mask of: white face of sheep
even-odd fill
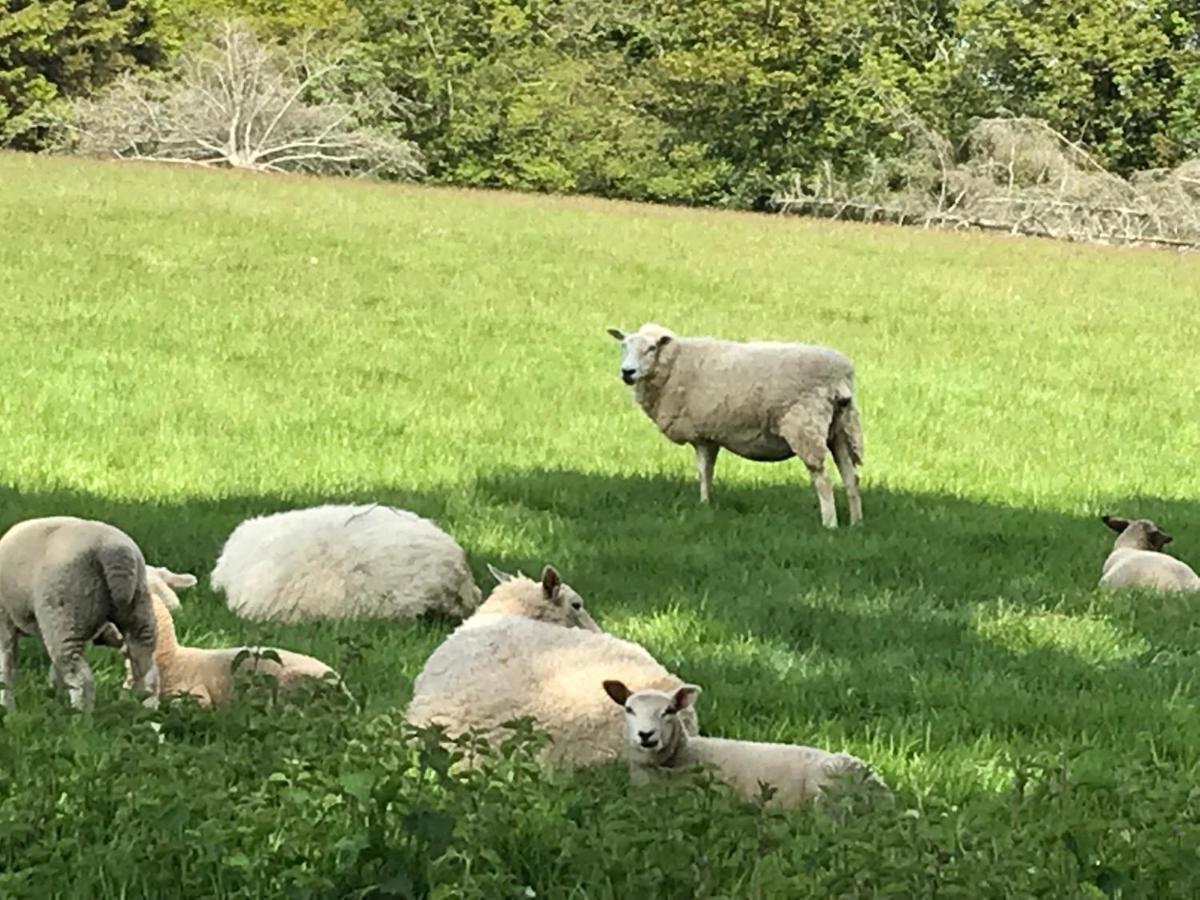
[[[657,363],[660,351],[672,341],[671,334],[647,334],[640,331],[628,335],[617,328],[607,328],[608,335],[621,342],[622,354],[620,368],[621,377],[625,384],[632,385],[651,376]]]
[[[653,763],[674,751],[680,741],[683,727],[679,720],[679,712],[692,706],[701,689],[696,685],[685,684],[672,693],[649,689],[633,693],[620,681],[611,680],[603,682],[603,687],[613,701],[624,708],[625,720],[625,744],[631,756]]]
[[[175,591],[192,587],[198,582],[194,575],[175,573],[164,567],[146,565],[147,588],[151,595],[159,598],[168,609],[173,611],[181,608],[181,604]]]

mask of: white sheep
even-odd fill
[[[770,462],[799,457],[808,469],[819,502],[821,521],[827,527],[837,527],[837,514],[831,481],[825,470],[826,452],[831,451],[846,490],[851,525],[862,521],[862,508],[856,469],[863,462],[864,442],[854,391],[854,367],[847,357],[827,347],[779,342],[736,342],[702,338],[679,337],[660,325],[648,323],[632,335],[611,327],[607,332],[622,343],[621,377],[632,388],[636,401],[664,435],[676,444],[690,443],[694,448],[702,503],[710,500],[714,466],[721,447],[750,460]]]
[[[788,808],[811,804],[833,788],[863,787],[890,796],[887,786],[862,760],[844,752],[834,753],[811,747],[694,736],[681,726],[681,715],[691,710],[701,688],[687,683],[670,692],[650,689],[631,690],[621,680],[607,679],[601,684],[611,700],[624,710],[624,756],[630,766],[631,782],[643,784],[655,778],[669,777],[672,771],[696,764],[713,765],[722,779],[750,801],[762,797],[764,784],[774,790],[768,804]]]
[[[594,687],[605,674],[615,672],[631,684],[670,690],[683,684],[639,645],[603,633],[583,608],[582,598],[561,581],[555,569],[546,567],[540,583],[494,571],[500,583],[485,602],[432,653],[417,678],[405,718],[415,725],[441,724],[452,737],[470,729],[494,743],[506,736],[505,721],[528,716],[553,740],[542,756],[544,761],[566,767],[589,765],[617,759],[622,745],[621,717]],[[696,731],[695,716],[689,713],[684,726]]]
[[[159,696],[191,695],[202,707],[221,707],[232,697],[234,673],[257,671],[268,675],[276,680],[280,688],[286,690],[313,678],[341,683],[340,677],[331,667],[311,656],[273,648],[235,648],[207,649],[179,645],[172,615],[164,598],[172,585],[162,579],[163,570],[150,571],[151,599],[155,621],[157,641],[154,657],[159,674]],[[194,576],[169,573],[176,587],[187,587],[196,582]]]
[[[16,524],[0,537],[0,702],[11,709],[14,704],[12,688],[17,669],[16,650],[18,635],[39,635],[50,657],[54,681],[67,692],[72,707],[90,710],[94,704],[94,676],[83,654],[87,642],[107,643],[113,626],[124,636],[135,691],[146,694],[148,706],[157,703],[158,673],[154,662],[155,632],[144,558],[137,544],[127,534],[106,523],[66,516],[31,519]]]
[[[1109,528],[1118,533],[1111,551],[1105,560],[1099,585],[1105,588],[1141,588],[1162,591],[1200,592],[1200,576],[1185,563],[1160,551],[1173,539],[1151,520],[1143,519],[1132,521],[1102,514],[1101,519]]]
[[[213,588],[225,592],[228,609],[247,619],[288,623],[318,619],[413,618],[430,612],[460,619],[478,606],[481,594],[474,582],[462,547],[432,522],[410,512],[379,505],[327,505],[248,519],[239,524],[228,538],[210,577]]]

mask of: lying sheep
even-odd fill
[[[701,689],[688,683],[670,692],[642,689],[632,692],[621,680],[607,679],[601,684],[612,701],[624,709],[624,755],[630,766],[632,780],[639,784],[692,764],[714,765],[721,777],[746,799],[754,800],[762,796],[762,784],[774,789],[769,804],[786,808],[811,804],[834,787],[861,787],[891,795],[885,783],[860,759],[844,752],[834,753],[811,747],[694,736],[681,726],[680,717],[691,709]]]
[[[1163,591],[1200,591],[1200,576],[1183,562],[1160,551],[1173,538],[1148,519],[1130,520],[1103,515],[1100,520],[1119,535],[1103,565],[1100,587],[1109,588],[1139,588]]]
[[[163,594],[173,586],[163,580],[159,571],[151,573],[151,584],[157,579],[161,584],[152,586],[150,595],[155,621],[157,644],[154,655],[159,674],[159,692],[161,697],[189,695],[202,707],[218,707],[227,703],[232,694],[235,672],[258,671],[273,677],[284,690],[298,685],[311,678],[341,682],[336,672],[322,661],[309,656],[285,650],[255,648],[205,649],[179,645],[172,615]],[[187,587],[195,583],[194,575],[173,575],[174,587]]]
[[[597,764],[618,757],[622,741],[620,716],[593,687],[604,674],[616,672],[633,685],[671,690],[683,684],[639,645],[603,633],[583,608],[582,598],[561,581],[555,569],[546,567],[540,583],[494,571],[500,583],[480,608],[435,650],[416,679],[406,718],[415,725],[440,724],[453,736],[472,729],[494,743],[508,734],[502,723],[528,715],[554,741],[544,752],[543,761],[568,767]],[[698,728],[693,713],[684,714],[684,727],[695,733]]]
[[[16,645],[19,634],[40,636],[51,659],[55,683],[65,689],[74,708],[91,709],[94,704],[94,676],[83,654],[88,641],[104,643],[111,639],[113,625],[124,636],[134,689],[147,695],[147,705],[157,703],[158,673],[154,663],[155,633],[143,555],[132,538],[107,523],[70,517],[52,517],[27,520],[11,527],[0,539],[0,702],[10,709],[14,706],[12,687],[16,672]]]
[[[851,525],[862,521],[862,509],[856,470],[863,460],[864,442],[854,394],[854,370],[849,358],[830,348],[792,343],[735,342],[703,338],[679,338],[663,326],[647,323],[632,335],[611,327],[607,332],[622,343],[621,377],[632,388],[636,401],[667,438],[678,444],[689,443],[694,447],[702,503],[710,500],[714,466],[721,447],[750,460],[769,462],[799,457],[808,469],[819,502],[821,521],[827,527],[837,527],[837,515],[831,482],[825,470],[826,452],[831,451],[846,490]]]
[[[463,549],[435,524],[412,513],[385,506],[326,505],[249,519],[239,524],[228,538],[210,578],[214,589],[225,592],[228,609],[245,619],[288,623],[319,619],[413,618],[430,612],[461,619],[479,605],[481,593],[473,581]]]

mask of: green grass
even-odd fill
[[[1190,793],[1200,766],[1200,620],[1188,599],[1100,594],[1094,587],[1110,538],[1097,513],[1152,517],[1177,538],[1171,549],[1200,564],[1197,261],[1160,253],[580,201],[53,161],[0,155],[0,529],[27,517],[68,513],[103,518],[133,534],[151,561],[202,577],[177,619],[182,640],[202,646],[261,640],[326,658],[367,698],[366,720],[402,708],[425,657],[447,630],[432,624],[255,626],[232,617],[206,583],[224,538],[243,517],[312,503],[361,500],[393,503],[434,518],[462,543],[485,590],[487,561],[512,570],[554,563],[608,630],[638,640],[679,675],[704,686],[698,710],[706,733],[844,748],[870,759],[896,789],[900,805],[968,823],[906,850],[914,873],[973,894],[962,858],[1012,867],[1059,896],[1120,885],[1126,896],[1200,893],[1199,808]],[[633,404],[617,375],[618,349],[603,327],[634,328],[649,319],[684,333],[829,343],[854,359],[867,443],[863,529],[824,532],[803,466],[720,459],[712,508],[699,506],[690,450],[669,444]],[[489,863],[547,895],[621,896],[618,867],[647,868],[650,858],[609,860],[612,869],[546,868],[502,854]],[[793,897],[814,885],[799,862],[768,854],[745,861],[743,884],[677,880],[657,896],[749,895],[786,882]],[[12,734],[34,741],[33,716],[90,742],[44,690],[42,648],[25,640]],[[218,713],[223,730],[174,752],[219,766],[238,753],[274,760]],[[1064,788],[1046,774],[1044,798],[1023,817],[1010,793],[1015,764],[1065,765]],[[864,854],[858,887],[827,887],[817,896],[887,893],[872,867],[894,865],[883,851]],[[120,703],[117,660],[95,649],[100,706]],[[584,779],[575,789],[618,804],[618,788]],[[697,847],[722,841],[718,821],[690,837]],[[13,850],[0,859],[0,883],[22,867]],[[370,643],[360,658],[345,657],[345,638]],[[231,896],[240,881],[197,890]],[[240,837],[252,860],[267,844]],[[92,890],[118,897],[117,881]]]

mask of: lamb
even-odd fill
[[[474,582],[462,547],[432,522],[410,512],[379,505],[327,505],[248,519],[239,524],[228,538],[210,577],[213,588],[225,593],[228,609],[249,620],[290,623],[320,619],[377,618],[405,619],[435,613],[459,620],[477,607],[482,595]]]
[[[815,803],[833,789],[857,787],[878,795],[891,796],[887,786],[862,760],[844,752],[834,753],[811,747],[694,736],[681,726],[681,715],[691,710],[701,688],[687,683],[672,691],[641,689],[633,692],[619,679],[606,679],[601,685],[614,703],[624,708],[624,753],[634,784],[644,784],[655,778],[669,777],[668,772],[695,764],[713,765],[721,778],[746,799],[755,800],[763,795],[762,784],[775,790],[767,803],[786,809]]]
[[[26,520],[13,526],[0,539],[0,703],[10,709],[14,708],[13,683],[16,673],[16,647],[18,635],[39,635],[50,657],[55,682],[67,692],[71,706],[85,711],[94,708],[94,676],[83,654],[88,641],[107,642],[114,626],[123,635],[135,691],[146,696],[146,705],[156,705],[160,677],[154,662],[155,632],[143,554],[132,538],[112,525],[98,521],[62,516]]]
[[[620,715],[592,688],[605,673],[617,673],[634,685],[671,690],[683,684],[639,645],[603,633],[587,613],[580,598],[549,565],[542,573],[541,582],[492,570],[499,583],[485,602],[433,652],[415,681],[413,697],[405,713],[409,722],[417,726],[441,725],[451,737],[471,729],[493,744],[506,736],[505,721],[530,716],[538,728],[550,736],[553,742],[542,752],[542,762],[567,768],[597,764],[618,758],[622,742]],[[691,734],[698,731],[694,713],[682,717]]]
[[[157,642],[154,657],[160,677],[159,692],[161,697],[189,695],[202,707],[221,707],[232,697],[234,673],[253,670],[265,673],[276,679],[281,689],[292,688],[311,678],[341,682],[337,673],[323,662],[310,656],[279,649],[252,651],[248,648],[208,649],[183,646],[178,641],[173,619],[162,591],[169,584],[162,584],[151,590],[151,601],[154,613]],[[175,587],[185,587],[196,582],[194,576],[172,574]],[[157,572],[150,579],[161,577]]]
[[[1103,565],[1100,586],[1106,588],[1138,588],[1167,591],[1200,592],[1200,576],[1185,563],[1160,551],[1172,538],[1149,519],[1131,520],[1102,515],[1100,520],[1119,535]]]
[[[724,341],[708,338],[680,338],[663,326],[648,322],[632,335],[612,327],[606,331],[622,344],[621,378],[632,387],[635,400],[666,437],[676,444],[690,443],[694,449],[702,502],[709,502],[716,459],[721,448],[753,461],[772,462],[798,457],[807,466],[818,500],[823,526],[838,527],[832,484],[825,470],[826,451],[831,451],[845,487],[851,525],[863,520],[856,468],[863,463],[864,441],[854,393],[854,367],[847,357],[831,348],[793,343]]]

